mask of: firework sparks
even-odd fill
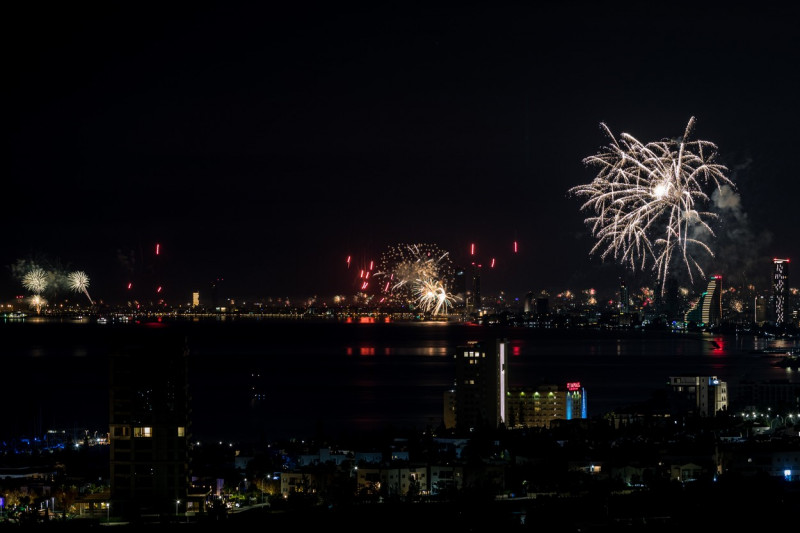
[[[38,294],[37,294],[29,298],[29,306],[37,311],[38,315],[41,311],[42,307],[47,306],[47,300],[46,300]]]
[[[68,284],[70,289],[76,292],[81,292],[85,294],[89,300],[91,305],[93,302],[88,292],[89,280],[88,276],[83,271],[76,271],[68,274]]]
[[[708,204],[709,198],[703,188],[712,185],[717,189],[724,185],[734,186],[726,176],[727,168],[714,162],[717,147],[711,141],[688,141],[695,120],[692,116],[681,139],[670,139],[644,144],[625,132],[616,140],[605,124],[601,125],[612,141],[606,150],[583,160],[586,165],[599,167],[599,172],[591,183],[571,188],[569,193],[586,199],[580,210],[595,213],[584,221],[598,240],[590,253],[599,253],[603,259],[610,257],[634,269],[651,267],[656,273],[663,293],[667,276],[673,266],[673,258],[679,258],[693,282],[693,271],[706,276],[691,251],[696,248],[713,256],[713,252],[699,235],[705,233],[715,236],[708,221],[717,217],[713,213],[697,210],[695,204]]]
[[[390,248],[382,255],[378,270],[373,274],[377,277],[386,280],[383,285],[388,297],[397,301],[408,304],[418,301],[419,291],[418,284],[426,282],[440,283],[443,287],[450,283],[454,275],[454,271],[448,253],[440,249],[436,245],[426,244],[399,244]]]
[[[25,288],[37,295],[40,295],[44,291],[47,286],[47,274],[43,269],[36,267],[26,273],[22,279],[22,283]]]
[[[454,296],[447,291],[440,281],[436,280],[427,279],[425,280],[420,280],[415,283],[416,291],[416,299],[417,303],[423,311],[436,315],[446,312],[453,304],[455,300]]]

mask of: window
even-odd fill
[[[148,438],[152,437],[152,427],[134,427],[134,437],[144,438]]]
[[[183,426],[179,426],[177,429],[177,436],[180,437],[185,437],[185,429]]]

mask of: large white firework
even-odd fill
[[[88,292],[89,280],[88,276],[82,271],[76,271],[70,273],[67,277],[68,284],[70,289],[76,292],[81,292],[85,294],[89,300],[90,304],[94,304]]]
[[[418,299],[418,289],[417,284],[427,281],[439,282],[444,286],[451,284],[454,273],[449,253],[432,244],[404,244],[400,243],[387,249],[382,255],[375,276],[381,283],[381,290],[389,299],[409,304]]]
[[[436,315],[446,313],[453,304],[455,300],[454,296],[446,290],[445,286],[438,280],[427,279],[423,280],[419,280],[414,284],[416,291],[416,302],[423,311]]]
[[[663,293],[667,277],[675,260],[679,260],[688,273],[690,281],[694,281],[693,270],[706,277],[693,252],[699,250],[713,256],[713,252],[702,238],[715,235],[709,223],[717,215],[697,208],[710,202],[705,189],[711,186],[718,189],[724,185],[734,186],[726,174],[728,168],[715,162],[717,146],[709,141],[688,141],[695,121],[693,116],[687,124],[683,137],[644,144],[625,132],[616,140],[606,124],[600,124],[612,141],[604,150],[583,160],[586,165],[600,168],[593,182],[571,188],[569,193],[586,199],[580,210],[594,213],[585,220],[597,241],[590,253],[599,253],[604,260],[609,257],[634,269],[651,267],[655,271]]]
[[[41,294],[47,286],[47,274],[42,268],[34,267],[23,276],[22,281],[23,286],[28,290],[37,295]]]

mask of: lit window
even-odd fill
[[[185,437],[185,429],[183,426],[179,426],[177,429],[177,436],[180,437]]]
[[[152,437],[152,427],[134,427],[134,437],[147,438]]]

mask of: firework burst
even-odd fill
[[[426,279],[417,281],[414,285],[416,290],[416,302],[423,311],[436,315],[446,313],[455,301],[454,296],[448,292],[439,280]]]
[[[23,276],[22,283],[25,288],[37,295],[40,295],[46,289],[48,282],[48,275],[42,268],[34,267]]]
[[[89,280],[88,276],[83,271],[76,271],[70,273],[67,278],[69,288],[75,292],[83,292],[89,300],[90,304],[94,304],[88,292]]]
[[[634,270],[651,268],[655,271],[663,293],[667,277],[677,259],[685,268],[693,283],[693,271],[705,275],[694,254],[695,249],[713,256],[711,249],[703,240],[703,235],[715,236],[709,222],[717,215],[695,208],[710,202],[705,188],[711,186],[718,189],[724,185],[734,186],[726,174],[728,168],[714,162],[717,146],[707,141],[688,141],[695,121],[692,116],[681,139],[670,139],[644,144],[625,132],[616,140],[605,124],[600,124],[612,141],[604,151],[583,159],[585,165],[599,167],[599,172],[591,183],[571,188],[569,193],[586,199],[580,210],[594,213],[584,221],[597,239],[591,254],[599,253],[603,259],[612,258]]]
[[[419,285],[426,283],[439,283],[443,288],[451,284],[454,276],[454,271],[448,252],[441,250],[438,246],[431,244],[399,244],[389,248],[382,256],[375,277],[381,281],[381,289],[388,300],[403,304],[419,303]]]
[[[42,297],[38,294],[33,295],[35,296],[30,297],[28,302],[30,307],[36,310],[38,315],[41,311],[42,307],[47,306],[47,300]]]

